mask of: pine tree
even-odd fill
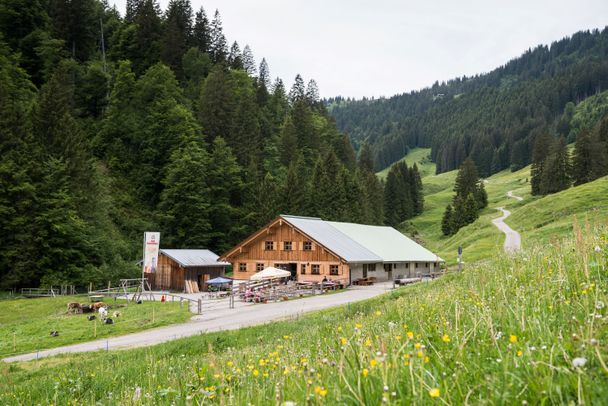
[[[547,159],[546,164],[541,181],[540,188],[541,194],[549,194],[558,192],[567,189],[570,185],[570,176],[571,172],[570,165],[570,160],[565,138],[561,137],[556,139],[551,148]]]
[[[246,45],[243,50],[242,57],[243,67],[246,72],[251,76],[255,76],[257,72],[256,64],[254,59],[253,54],[249,45]]]
[[[575,186],[589,182],[591,180],[592,164],[592,145],[591,136],[588,130],[584,129],[578,134],[577,138],[572,163],[572,177]]]
[[[304,82],[300,74],[297,74],[293,85],[289,93],[289,99],[292,104],[294,104],[297,102],[305,100],[306,96],[305,85],[304,87]]]
[[[448,236],[453,234],[453,213],[452,206],[448,205],[445,210],[443,215],[441,228],[444,236]]]
[[[316,105],[320,100],[320,96],[318,86],[315,80],[311,79],[308,83],[306,90],[305,97],[307,101],[310,105]]]
[[[478,209],[481,209],[487,207],[488,203],[488,198],[487,193],[485,189],[484,183],[481,181],[478,185],[473,195],[477,203]]]
[[[281,158],[282,165],[289,166],[293,162],[297,154],[298,150],[298,142],[297,138],[296,129],[290,117],[288,117],[285,122],[281,134],[279,149]]]
[[[455,183],[454,191],[456,192],[456,196],[461,197],[464,199],[471,193],[474,193],[477,188],[479,181],[479,176],[473,159],[467,158],[460,167],[456,178]]]
[[[161,44],[161,58],[162,62],[169,66],[180,79],[183,75],[181,63],[183,56],[189,47],[193,29],[192,22],[192,8],[189,0],[170,0],[166,13],[165,22]]]
[[[228,54],[227,42],[225,37],[223,31],[222,23],[220,14],[218,10],[216,10],[212,21],[210,27],[210,41],[209,52],[214,63],[218,64],[226,61]]]
[[[366,141],[362,146],[360,150],[359,157],[359,169],[363,171],[373,173],[375,168],[374,160],[371,148]]]
[[[237,42],[235,41],[231,46],[228,58],[228,65],[233,69],[243,69],[243,62],[241,54],[240,48]]]
[[[244,226],[240,221],[244,184],[241,177],[242,171],[230,149],[226,143],[221,137],[217,137],[212,143],[210,163],[207,176],[210,196],[214,197],[209,212],[209,216],[211,228],[209,247],[212,251],[223,252],[229,249],[233,243],[243,237],[245,230]]]
[[[400,219],[400,212],[401,194],[399,189],[400,183],[397,172],[391,169],[388,173],[384,190],[384,212],[385,224],[395,227],[404,219]]]
[[[199,120],[207,137],[212,140],[216,137],[227,137],[230,133],[231,121],[234,115],[236,109],[235,90],[235,84],[231,75],[220,65],[216,65],[212,70],[204,82],[202,87],[199,105]]]
[[[200,10],[196,12],[191,41],[192,43],[191,45],[198,48],[201,52],[206,53],[210,52],[211,39],[210,34],[210,28],[208,19],[204,10],[201,5]]]
[[[531,191],[532,195],[537,195],[541,194],[541,188],[540,186],[546,159],[548,155],[552,140],[552,137],[547,132],[543,132],[536,138],[532,155],[531,178]]]
[[[413,216],[422,214],[424,206],[423,186],[416,162],[410,169],[410,181],[411,179],[410,187],[412,199],[413,209]],[[486,197],[486,205],[487,203],[487,195]]]
[[[209,241],[210,228],[209,213],[212,201],[207,175],[209,168],[209,156],[202,144],[193,140],[173,152],[163,183],[164,187],[158,207],[161,216],[160,223],[163,234],[163,238],[168,247],[183,248],[206,247]]]
[[[281,192],[281,197],[283,202],[282,209],[284,213],[298,215],[308,215],[307,208],[309,205],[308,199],[310,194],[309,190],[308,171],[306,167],[302,156],[298,155],[290,162],[288,171]]]
[[[262,58],[259,69],[259,74],[258,81],[260,85],[260,86],[264,86],[266,90],[270,89],[271,83],[269,66],[265,58]]]

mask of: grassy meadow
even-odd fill
[[[422,168],[425,199],[425,208],[423,214],[402,224],[401,230],[409,235],[414,234],[423,244],[443,258],[449,266],[456,264],[458,246],[463,245],[463,259],[466,264],[482,260],[501,254],[505,236],[490,222],[503,214],[496,209],[502,206],[513,213],[505,222],[522,235],[522,246],[539,242],[545,243],[555,239],[560,239],[572,232],[573,221],[577,218],[581,221],[589,220],[594,223],[608,223],[608,176],[590,183],[568,189],[559,193],[542,197],[530,196],[530,166],[515,172],[508,170],[502,171],[486,179],[485,186],[488,196],[489,206],[480,213],[480,218],[474,223],[462,228],[455,236],[446,237],[441,234],[441,223],[443,212],[453,196],[453,187],[457,170],[435,175],[435,165],[427,158],[431,149],[414,149],[404,158],[410,166],[415,162]],[[507,196],[507,191],[513,191],[514,195],[524,198],[521,202]]]
[[[95,321],[87,321],[88,314],[67,314],[66,307],[69,302],[86,301],[87,297],[77,296],[63,296],[53,298],[15,299],[0,301],[0,357],[50,348],[130,333],[150,328],[186,321],[191,317],[186,302],[182,308],[178,302],[153,302],[145,301],[140,305],[130,302],[127,307],[125,299],[106,302],[113,307],[109,310],[110,316],[116,310],[122,314],[110,325],[103,325],[98,317]],[[60,333],[58,337],[49,336],[54,329]]]
[[[361,404],[600,404],[608,398],[608,289],[608,227],[593,229],[583,225],[570,239],[549,245],[532,246],[515,256],[498,256],[482,266],[470,266],[462,273],[451,273],[432,282],[405,287],[368,301],[308,315],[296,320],[187,338],[148,348],[61,356],[23,363],[0,366],[0,404],[115,404],[130,405],[153,404]]]

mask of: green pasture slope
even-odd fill
[[[0,404],[51,404],[144,405],[221,404],[225,405],[310,404],[318,405],[437,404],[602,404],[608,397],[608,326],[608,227],[599,227],[589,232],[577,229],[574,237],[549,245],[529,246],[516,256],[501,255],[465,269],[462,273],[452,273],[431,282],[401,288],[374,299],[304,316],[299,319],[238,330],[201,335],[146,348],[62,356],[23,363],[0,366]]]
[[[125,307],[126,301],[122,300],[106,302],[113,307],[109,309],[110,316],[115,311],[120,311],[120,316],[114,319],[114,325],[103,325],[98,318],[94,321],[87,321],[88,314],[66,314],[67,303],[87,301],[85,296],[62,296],[54,298],[0,300],[0,357],[2,357],[83,342],[135,332],[150,328],[187,321],[191,316],[185,303],[183,309],[178,302],[145,302],[139,305],[131,302]],[[50,336],[50,331],[58,331],[60,336],[54,337]]]
[[[463,260],[467,263],[483,260],[501,253],[505,236],[491,223],[492,219],[501,216],[498,207],[503,207],[511,211],[512,215],[505,222],[521,234],[523,246],[537,242],[547,242],[553,239],[560,239],[571,233],[573,221],[604,224],[608,222],[608,176],[590,183],[568,189],[559,193],[539,198],[530,195],[530,166],[515,172],[505,170],[486,179],[485,187],[488,193],[489,206],[480,213],[480,218],[474,223],[461,229],[456,235],[449,237],[443,236],[441,230],[441,219],[446,206],[452,199],[456,171],[434,175],[435,166],[428,158],[430,149],[414,149],[405,159],[410,166],[416,161],[423,170],[423,182],[425,198],[425,208],[423,214],[401,225],[401,230],[407,234],[414,235],[426,246],[447,261],[448,266],[456,263],[457,247],[462,244],[464,251]],[[514,195],[523,197],[524,201],[520,202],[507,196],[507,191],[513,191]]]

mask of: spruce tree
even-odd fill
[[[362,146],[360,150],[358,164],[359,162],[359,169],[363,171],[373,173],[375,169],[374,160],[370,145],[366,141]]]
[[[531,191],[532,195],[537,195],[541,194],[541,186],[540,186],[547,157],[551,146],[552,138],[547,132],[543,132],[536,138],[532,155],[531,178]]]
[[[294,104],[300,101],[304,101],[306,97],[306,92],[303,79],[300,74],[297,74],[293,85],[289,93],[289,98],[290,102]]]
[[[235,40],[230,49],[230,50],[228,58],[228,65],[233,69],[243,69],[243,62],[241,53],[240,48],[237,42]]]
[[[182,79],[183,73],[181,64],[183,56],[189,47],[193,29],[192,24],[192,8],[189,0],[170,0],[165,16],[165,21],[163,33],[163,37],[161,41],[161,58],[162,62],[169,66],[177,76]]]
[[[571,172],[570,165],[570,159],[565,139],[563,136],[558,139],[556,139],[551,148],[542,177],[540,186],[541,194],[549,194],[558,192],[567,189],[570,185],[570,176]]]
[[[192,34],[191,45],[198,48],[202,53],[208,53],[210,49],[211,40],[210,35],[210,28],[208,19],[204,10],[201,5],[200,9],[196,12]]]
[[[242,56],[242,60],[243,68],[250,76],[255,76],[257,72],[257,68],[253,54],[249,45],[246,45],[243,50]]]
[[[207,176],[209,169],[209,156],[204,147],[200,142],[193,140],[173,152],[163,181],[164,189],[162,193],[158,207],[160,215],[160,224],[166,246],[177,248],[205,248],[209,241],[209,234],[211,230],[209,215],[212,199]]]
[[[423,187],[419,171],[416,162],[410,169],[410,187],[412,199],[413,209],[413,214],[414,216],[422,214],[424,206]],[[487,195],[486,197],[486,204],[487,202]]]
[[[453,213],[452,206],[448,204],[445,211],[444,212],[441,226],[442,232],[444,236],[448,236],[453,234]]]
[[[577,136],[572,162],[572,177],[575,186],[589,182],[591,180],[592,164],[593,166],[592,157],[592,145],[591,136],[588,130],[584,129]]]
[[[210,25],[210,39],[209,52],[214,63],[218,64],[223,63],[226,61],[228,54],[227,42],[223,32],[223,28],[220,14],[218,10],[216,10],[212,21]]]

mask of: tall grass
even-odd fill
[[[139,350],[69,356],[1,367],[0,404],[145,404],[299,404],[543,404],[603,404],[608,398],[608,318],[607,314],[608,228],[575,227],[574,236],[560,243],[529,248],[517,256],[502,256],[459,274],[453,273],[433,282],[402,288],[376,299],[288,321],[235,331],[209,334]]]

